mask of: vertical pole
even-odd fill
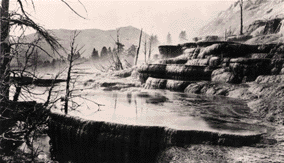
[[[243,35],[243,0],[240,0],[240,35]]]

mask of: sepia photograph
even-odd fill
[[[178,1],[154,0],[109,0],[103,1],[81,0],[0,0],[0,31],[1,35],[0,54],[0,162],[7,163],[29,162],[38,163],[191,163],[197,162],[224,163],[284,162],[284,0],[184,0]]]

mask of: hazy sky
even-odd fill
[[[225,10],[234,2],[238,0],[213,0],[199,1],[195,0],[179,1],[113,1],[71,0],[66,1],[80,14],[88,19],[83,19],[75,14],[63,3],[59,0],[33,0],[35,5],[35,11],[29,0],[24,1],[26,11],[32,15],[33,20],[48,29],[57,29],[61,28],[66,29],[87,29],[94,28],[106,30],[130,25],[139,28],[141,28],[149,34],[157,34],[160,41],[163,42],[166,38],[167,33],[171,32],[173,40],[177,40],[181,30],[185,30],[189,36],[195,36],[199,29],[210,20],[217,16],[220,11]],[[10,9],[12,10],[16,8],[16,0],[11,0],[11,4]],[[80,3],[84,4],[85,9]],[[87,13],[85,10],[86,7]]]

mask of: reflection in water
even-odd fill
[[[243,101],[222,97],[212,97],[172,92],[163,90],[143,90],[143,92],[105,92],[99,91],[86,95],[86,98],[90,98],[95,101],[105,104],[98,113],[93,111],[96,109],[87,110],[83,108],[80,108],[82,114],[78,115],[78,113],[74,114],[74,116],[79,116],[87,120],[104,121],[123,124],[150,126],[163,126],[176,129],[193,130],[204,130],[217,132],[247,134],[245,133],[253,132],[255,129],[244,123],[239,123],[244,119],[249,119],[248,115],[249,109]],[[95,108],[96,106],[90,103],[85,104],[92,107],[89,108]]]
[[[132,94],[131,93],[127,93],[127,99],[129,104],[131,104],[132,100]]]
[[[73,92],[75,94],[79,94],[86,99],[89,99],[92,101],[84,100],[81,98],[74,98],[73,100],[82,105],[79,109],[80,113],[71,111],[70,114],[87,119],[98,121],[106,121],[118,123],[138,125],[161,126],[191,130],[204,130],[224,132],[244,132],[243,128],[250,130],[247,124],[239,123],[249,119],[249,109],[243,101],[219,96],[207,96],[181,93],[164,90],[144,90],[129,92],[105,91],[90,89],[85,89],[82,91],[78,90]],[[106,105],[100,107],[90,101],[99,102],[97,103]],[[43,92],[47,90],[40,86],[37,90]],[[55,95],[60,97],[60,93]],[[43,95],[43,99],[47,99]]]
[[[82,101],[82,98],[75,98],[74,100],[79,103],[84,103],[80,108],[80,113],[70,111],[69,115],[73,116],[80,117],[86,120],[103,121],[112,122],[118,124],[122,124],[146,126],[161,126],[181,130],[201,130],[232,134],[237,134],[241,135],[252,134],[259,131],[262,129],[245,123],[241,123],[242,119],[247,119],[248,118],[249,109],[243,101],[223,97],[213,96],[212,97],[199,95],[195,95],[172,92],[164,90],[144,90],[141,92],[116,92],[110,91],[106,92],[94,90],[84,90],[84,92],[79,92],[85,99],[91,99],[91,101],[86,100]],[[92,100],[105,105],[100,107],[91,102]],[[106,139],[105,143],[109,142],[105,135],[100,136]],[[61,112],[58,108],[55,112]],[[106,157],[112,152],[106,153]],[[123,142],[121,146],[126,146]],[[105,147],[104,143],[101,147]],[[109,147],[113,147],[111,144]],[[116,145],[115,148],[119,148]],[[126,141],[127,139],[122,139]]]
[[[114,110],[116,110],[117,100],[117,94],[114,94],[115,103],[114,108]]]
[[[161,106],[164,102],[168,101],[168,98],[164,96],[157,93],[156,92],[154,96],[150,96],[146,99],[146,103],[157,104],[161,104]]]

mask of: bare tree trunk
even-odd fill
[[[116,54],[117,62],[118,65],[121,70],[123,70],[122,62],[121,61],[118,55],[119,54]]]
[[[69,64],[67,76],[66,85],[66,91],[65,100],[64,98],[65,102],[64,108],[65,114],[68,114],[68,105],[70,93],[69,86],[70,88],[71,73],[72,66],[74,53],[73,54],[74,49],[73,51],[73,45],[72,43],[71,50],[70,59]],[[74,44],[74,41],[73,42]]]
[[[145,37],[145,42],[144,46],[145,50],[144,48],[144,53],[145,57],[144,55],[145,58],[144,59],[146,64],[147,60],[146,62],[147,49],[147,44],[146,35]]]
[[[225,29],[225,32],[224,41],[228,40],[227,39],[227,29]]]
[[[148,61],[149,63],[150,60],[151,54],[152,48],[151,50],[152,46],[151,48],[152,44],[152,40],[150,38],[149,45],[150,43],[149,48]]]
[[[1,38],[0,58],[0,83],[0,101],[3,102],[8,101],[9,99],[9,89],[10,69],[10,46],[8,42],[9,36],[9,20],[8,22],[9,15],[8,10],[9,12],[9,0],[2,0],[2,4],[1,13],[0,17],[2,18],[1,21],[1,32],[0,30]]]
[[[240,0],[240,35],[243,35],[243,0]]]
[[[16,91],[13,98],[13,101],[18,101],[20,93],[21,93],[22,86],[16,86]]]
[[[117,63],[120,69],[123,70],[123,67],[120,59],[119,56],[118,57],[120,51],[119,50],[120,48],[119,35],[117,31],[117,54],[116,52]]]
[[[64,108],[65,114],[68,114],[68,104],[70,92],[69,87],[70,87],[71,73],[73,59],[73,55],[71,52],[71,55],[69,65],[67,76],[66,85],[66,92],[65,103]]]
[[[137,62],[140,48],[141,42],[142,33],[143,29],[141,29],[140,37],[139,40],[139,44],[137,50],[137,51],[135,59],[135,65],[137,65]]]

